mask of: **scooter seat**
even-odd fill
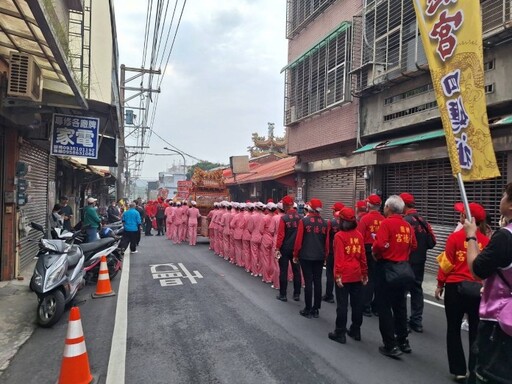
[[[108,247],[116,241],[115,239],[111,238],[105,238],[90,243],[86,243],[80,244],[80,247],[84,253],[85,254],[94,253],[97,251]]]
[[[70,268],[75,267],[78,263],[83,254],[81,250],[78,246],[72,246],[70,250],[69,250],[67,254],[68,260],[68,268]]]

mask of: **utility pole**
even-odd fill
[[[128,107],[127,103],[134,98],[143,96],[148,93],[151,101],[151,93],[160,93],[160,89],[153,89],[150,87],[144,87],[141,80],[140,87],[130,87],[126,85],[134,80],[143,76],[144,74],[157,75],[161,74],[160,70],[127,67],[121,64],[120,85],[120,94],[121,114],[122,118],[120,124],[120,138],[118,148],[117,188],[117,201],[121,198],[125,197],[125,187],[129,189],[129,177],[133,175],[130,174],[129,160],[127,151],[125,125],[125,108]],[[143,142],[146,129],[151,128],[146,126],[146,121],[142,121],[141,127],[135,127],[130,133],[130,135],[142,128],[142,140],[139,145],[135,146],[139,150],[138,154],[143,155],[145,147]],[[127,79],[126,72],[133,72],[137,74]],[[126,96],[126,91],[135,92],[137,93]],[[129,107],[135,109],[147,109],[148,105],[146,108],[137,108]],[[137,165],[142,162],[136,162]]]

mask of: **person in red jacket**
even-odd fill
[[[340,221],[339,230],[334,237],[334,278],[336,285],[335,289],[337,305],[336,314],[337,314],[335,331],[328,334],[329,338],[342,344],[346,344],[346,334],[358,341],[362,340],[360,329],[363,319],[363,285],[366,285],[368,281],[368,270],[363,237],[360,232],[356,229],[357,225],[355,213],[353,209],[346,207],[337,212]],[[350,299],[352,323],[347,333],[347,322],[348,300],[350,295]]]
[[[363,289],[364,302],[363,313],[364,316],[371,317],[372,313],[377,315],[377,311],[375,299],[375,261],[372,255],[372,247],[376,234],[380,227],[381,222],[386,218],[379,212],[382,202],[380,196],[373,194],[366,199],[368,212],[360,218],[357,227],[357,229],[363,237],[368,269],[368,283]]]
[[[408,288],[407,284],[391,285],[386,281],[386,269],[389,268],[389,263],[399,263],[408,261],[410,252],[418,247],[413,228],[403,219],[402,215],[405,205],[404,201],[397,195],[392,195],[386,201],[384,207],[384,214],[387,218],[381,222],[380,227],[376,234],[372,249],[374,255],[377,261],[376,266],[376,293],[377,309],[379,316],[379,327],[384,345],[379,348],[379,352],[386,356],[397,357],[403,353],[411,353],[412,351],[408,341],[406,292]]]
[[[463,315],[467,314],[469,325],[469,337],[470,347],[476,340],[479,318],[479,311],[480,299],[479,295],[472,297],[463,292],[460,287],[462,282],[476,282],[480,284],[471,273],[467,264],[467,250],[468,242],[476,239],[480,250],[486,247],[490,239],[485,235],[486,229],[486,210],[478,203],[469,203],[470,212],[478,227],[477,236],[466,238],[465,230],[461,229],[451,234],[447,239],[444,253],[438,259],[440,265],[437,278],[438,284],[435,294],[436,299],[440,300],[444,292],[444,300],[447,323],[447,335],[446,339],[449,370],[456,381],[466,382],[466,377],[473,374],[475,366],[476,358],[474,351],[470,350],[468,364],[466,362],[461,337],[461,326]],[[464,224],[466,217],[463,203],[455,203],[455,210],[460,212],[460,222]]]

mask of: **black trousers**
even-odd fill
[[[119,244],[119,248],[126,249],[129,243],[130,247],[130,251],[132,251],[132,252],[136,250],[137,241],[137,237],[138,233],[140,236],[140,231],[124,231],[122,238]]]
[[[350,283],[344,283],[344,286],[340,288],[336,285],[335,289],[337,305],[336,312],[336,332],[347,332],[347,318],[349,299],[350,296],[351,316],[352,323],[350,329],[359,330],[362,324],[363,300],[363,286],[361,282],[354,282]]]
[[[138,246],[140,242],[141,238],[141,232],[140,227],[138,231],[137,230],[136,241],[136,245]]]
[[[281,257],[278,261],[280,269],[279,281],[280,283],[280,296],[287,296],[287,291],[288,281],[287,279],[289,262],[291,264],[293,275],[293,295],[300,295],[301,287],[301,283],[300,264],[292,262],[292,252],[289,253],[282,253]]]
[[[152,223],[151,218],[148,216],[146,216],[145,219],[145,235],[151,235]]]
[[[422,318],[424,306],[424,299],[422,285],[424,277],[425,263],[410,263],[415,276],[415,282],[409,287],[409,291],[411,296],[411,315],[408,321],[412,324],[420,326],[422,325]]]
[[[376,262],[372,255],[372,244],[365,244],[365,248],[367,264],[368,268],[368,281],[367,285],[362,287],[363,293],[363,309],[367,311],[376,311],[375,292],[375,283],[376,279],[375,274],[375,266]]]
[[[304,294],[305,308],[307,310],[317,310],[321,308],[322,290],[321,282],[324,260],[301,260],[300,262],[304,278],[305,284],[305,296]]]
[[[165,218],[158,218],[156,219],[157,223],[157,235],[162,235],[164,234],[164,230]]]
[[[479,320],[479,309],[480,299],[473,299],[460,295],[457,289],[459,283],[445,283],[445,295],[444,300],[447,323],[447,334],[446,336],[448,360],[450,373],[457,375],[465,375],[468,371],[468,366],[470,373],[474,371],[476,360],[476,356],[473,352],[471,347],[476,340]],[[469,326],[469,339],[470,351],[467,367],[461,338],[461,325],[463,317],[467,313]]]
[[[384,273],[383,262],[380,261],[375,264],[376,282],[376,296],[377,310],[379,314],[379,328],[384,345],[388,348],[392,348],[403,342],[407,339],[408,332],[407,327],[407,316],[406,293],[409,287],[405,286],[400,287],[391,287],[386,283]]]
[[[334,283],[334,256],[333,254],[329,254],[326,260],[326,286],[325,295],[328,299],[333,297]]]

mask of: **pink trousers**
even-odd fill
[[[197,224],[189,224],[188,229],[188,233],[189,245],[196,245],[197,237]]]

